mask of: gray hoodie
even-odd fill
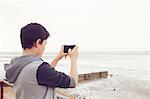
[[[11,60],[10,64],[4,64],[6,73],[6,78],[9,82],[14,84],[14,88],[16,92],[16,99],[54,99],[56,98],[54,89],[55,87],[68,88],[74,88],[75,86],[75,82],[73,78],[61,72],[56,71],[51,65],[46,62],[45,62],[40,58],[35,56],[29,55],[24,55],[26,56],[17,57]]]
[[[41,61],[41,59],[37,57],[28,55],[27,57],[27,55],[25,56],[17,57],[11,60],[10,64],[4,64],[5,68],[4,66],[6,72],[6,76],[7,80],[11,83],[14,83],[16,80],[19,74],[24,67],[29,64],[33,62],[34,61]]]

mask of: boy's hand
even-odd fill
[[[70,49],[69,48],[68,53],[71,59],[76,58],[77,60],[78,56],[78,46],[76,44],[75,46],[72,50]]]
[[[64,44],[63,46],[62,44],[61,49],[55,58],[52,60],[51,65],[53,67],[55,67],[60,59],[64,58],[63,57],[68,55],[68,53],[64,53],[63,49],[64,51]]]
[[[58,60],[62,59],[65,55],[65,58],[68,54],[69,53],[64,53],[64,44],[63,46],[62,44],[61,49],[57,55],[56,58],[57,56]]]
[[[60,59],[62,59],[65,55],[65,58],[68,54],[70,56],[71,60],[72,61],[76,61],[78,56],[78,46],[75,46],[72,50],[70,49],[69,48],[68,53],[64,53],[64,44],[63,46],[62,44],[61,49],[57,55],[53,60],[51,63],[51,66],[55,67]]]

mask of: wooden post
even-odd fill
[[[7,88],[11,88],[13,85],[8,82],[4,80],[0,80],[0,99],[5,99],[4,95],[6,87]]]
[[[4,94],[3,85],[4,85],[3,81],[0,81],[0,85],[1,93],[0,91],[1,95],[0,93],[0,99],[3,99],[3,92]]]

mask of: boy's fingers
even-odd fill
[[[71,49],[68,49],[68,53],[71,53]]]
[[[61,50],[64,50],[64,45],[61,45]]]
[[[73,50],[78,50],[78,46],[76,44],[75,47],[74,46]]]
[[[67,56],[69,54],[67,53],[63,53],[64,56]]]
[[[79,48],[76,44],[75,48],[78,49]]]
[[[65,55],[65,59],[67,56],[68,55]]]

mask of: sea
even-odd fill
[[[147,79],[150,80],[150,51],[81,51],[83,52],[79,52],[78,61],[78,73],[81,74],[85,73],[102,71],[107,70],[109,74],[114,75],[124,74],[131,77],[132,76],[137,76],[137,78],[147,80]],[[6,63],[10,63],[11,59],[15,57],[21,56],[21,53],[13,52],[0,52],[0,79],[5,79],[5,75],[4,64]],[[69,56],[66,58],[62,58],[64,59],[60,60],[56,67],[57,70],[60,71],[64,72],[67,74],[69,74],[70,68],[70,64],[71,64]],[[57,53],[53,52],[55,53],[44,53],[44,55],[42,57],[43,60],[49,63],[53,60]],[[139,76],[140,74],[140,78]]]

